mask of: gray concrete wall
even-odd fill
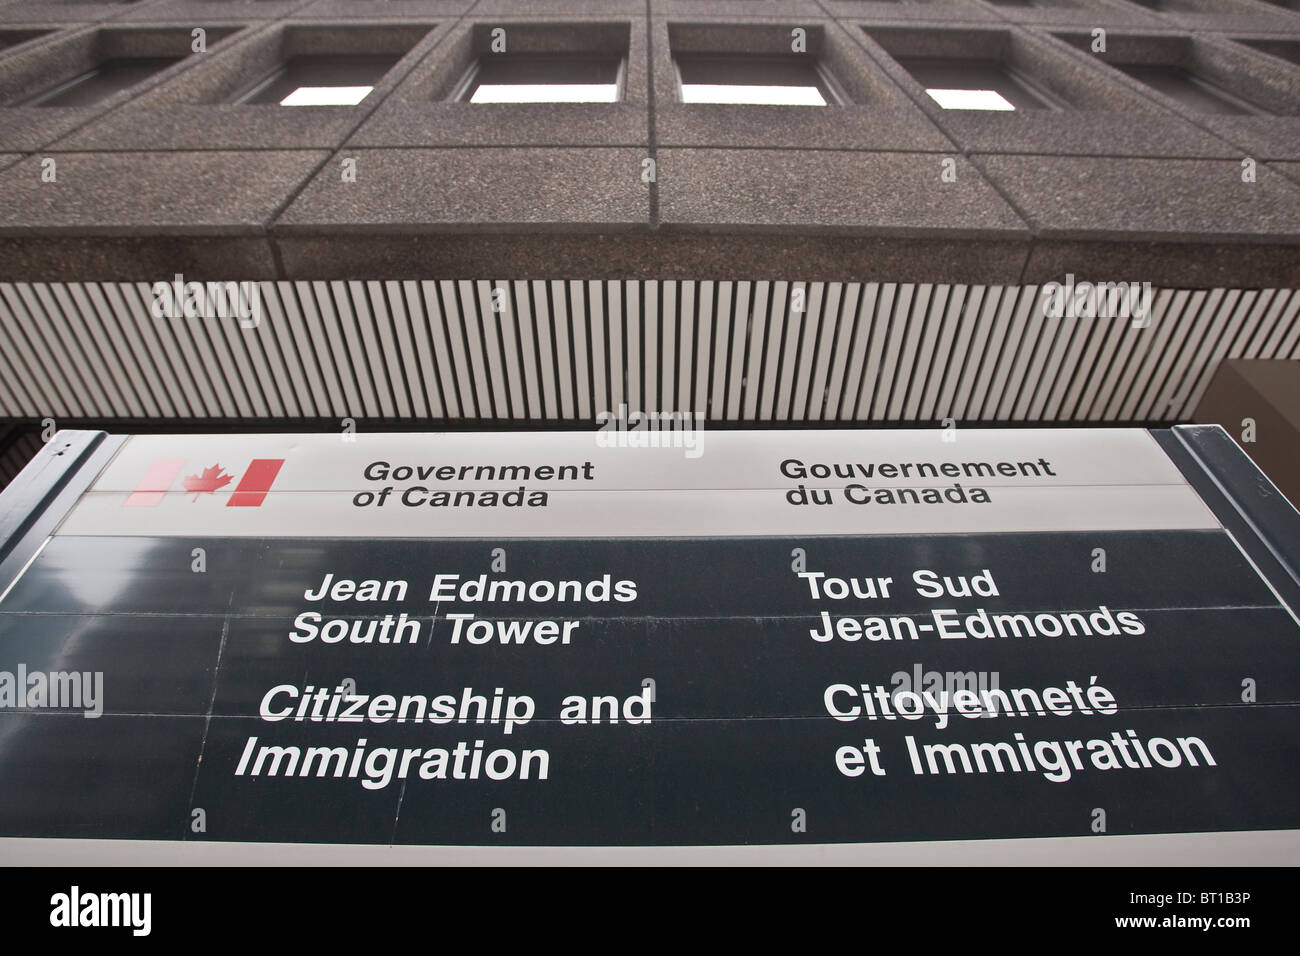
[[[0,104],[16,101],[107,56],[184,54],[193,27],[207,29],[209,48],[90,108],[0,106],[0,280],[152,280],[181,270],[189,278],[774,278],[1024,284],[1078,275],[1188,287],[1297,286],[1300,274],[1300,14],[1284,0],[1164,0],[1160,12],[1131,0],[1039,0],[1030,8],[980,0],[492,0],[0,0]],[[495,27],[504,27],[512,50],[616,52],[627,57],[623,98],[617,104],[479,106],[450,100],[453,90]],[[824,108],[693,105],[680,103],[671,52],[760,53],[782,50],[796,26],[807,31],[809,52],[834,76],[847,101]],[[305,52],[394,54],[399,62],[358,107],[288,108],[229,104],[232,92],[286,55]],[[995,56],[1049,90],[1066,109],[1004,113],[943,111],[894,58],[908,55]],[[1264,107],[1272,115],[1215,115],[1196,112],[1114,69],[1107,60],[1186,66]],[[1107,54],[1087,49],[1097,28],[1107,30]],[[343,182],[343,160],[356,160],[356,182]],[[655,182],[643,182],[644,160],[655,161]],[[41,176],[53,159],[56,182]]]

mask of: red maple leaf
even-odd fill
[[[233,476],[225,473],[223,468],[218,464],[204,469],[200,475],[188,475],[183,478],[183,486],[187,492],[193,492],[194,496],[192,500],[196,501],[200,493],[206,493],[211,494],[233,480]]]

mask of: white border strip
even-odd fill
[[[592,847],[409,846],[8,838],[0,838],[0,856],[9,866],[202,866],[268,865],[355,866],[546,866],[563,865],[742,866],[875,865],[904,866],[1293,866],[1300,857],[1300,830],[1289,830],[924,842],[752,846]]]

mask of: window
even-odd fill
[[[1208,43],[1194,36],[1163,34],[1127,34],[1115,32],[1108,35],[1106,52],[1092,54],[1090,34],[1063,30],[1054,35],[1148,88],[1195,112],[1204,114],[1252,115],[1292,114],[1295,110],[1294,99],[1254,77],[1254,68],[1261,65],[1255,55],[1238,47]]]
[[[980,89],[976,90],[929,88],[925,92],[944,109],[983,110],[1013,111],[1016,107],[1001,94],[992,89]]]
[[[529,103],[611,103],[619,101],[621,94],[623,62],[621,57],[557,54],[486,54],[473,65],[453,98],[476,104]]]
[[[899,61],[925,89],[927,94],[944,109],[1009,111],[1059,108],[1058,101],[1029,80],[997,60],[897,57]]]
[[[1114,109],[1113,83],[1107,83],[1100,69],[1091,76],[1073,64],[1071,55],[1046,49],[1039,42],[1017,30],[988,26],[863,26],[864,33],[910,75],[911,82],[902,84],[918,97],[922,95],[942,110],[1009,114],[1058,112],[1076,109]],[[1147,100],[1123,84],[1128,100],[1151,108]]]
[[[181,57],[141,57],[137,58],[118,58],[106,60],[87,71],[41,92],[16,105],[50,107],[72,107],[92,105],[131,87],[180,61]]]
[[[833,90],[830,79],[817,65],[815,60],[807,56],[757,56],[683,55],[676,58],[682,102],[696,104],[774,105],[785,106],[823,106],[843,100]]]
[[[1152,88],[1200,112],[1227,114],[1247,114],[1263,112],[1260,108],[1218,86],[1207,79],[1176,66],[1161,64],[1116,64],[1116,68]]]
[[[275,104],[288,107],[303,106],[351,106],[361,102],[399,58],[394,55],[367,54],[363,55],[306,55],[292,57],[237,97],[233,102],[256,105]]]

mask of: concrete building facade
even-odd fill
[[[583,426],[619,407],[697,413],[716,423],[1167,422],[1190,420],[1221,359],[1300,359],[1300,10],[1277,0],[145,0],[6,0],[0,7],[0,412],[25,449],[39,424],[129,423],[132,429],[194,427],[419,427]],[[159,302],[183,282],[246,283],[258,302],[255,322]],[[480,87],[586,83],[613,90],[608,102],[473,102]],[[688,86],[800,90],[821,105],[691,102]],[[281,105],[282,96],[320,87],[368,90],[355,105]],[[952,97],[992,94],[994,108],[953,108]]]

